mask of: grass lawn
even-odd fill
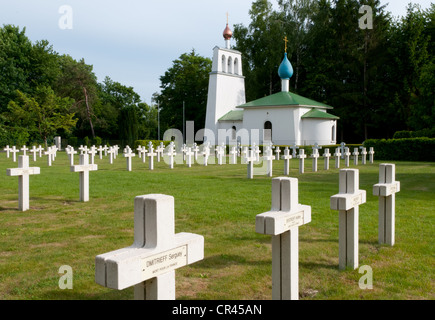
[[[176,270],[176,299],[204,299],[231,300],[236,299],[271,300],[271,237],[255,233],[255,216],[271,209],[271,178],[256,175],[253,180],[246,179],[246,165],[210,165],[206,167],[196,164],[191,168],[178,164],[172,171],[164,161],[155,164],[154,172],[136,156],[133,160],[133,172],[126,172],[126,161],[121,154],[111,166],[107,158],[95,160],[99,167],[98,171],[90,173],[90,202],[79,203],[79,174],[70,172],[69,161],[65,152],[59,152],[53,167],[48,167],[45,156],[30,164],[41,168],[41,175],[30,176],[30,211],[18,212],[18,177],[6,177],[6,169],[18,166],[2,152],[0,156],[0,300],[27,299],[133,299],[133,288],[117,291],[95,284],[95,256],[133,244],[133,226],[134,198],[139,195],[160,193],[175,196],[175,232],[189,232],[203,235],[205,239],[205,260]],[[291,160],[290,176],[299,178],[299,202],[312,207],[312,222],[299,228],[299,275],[300,299],[435,299],[434,283],[435,163],[396,162],[396,180],[401,181],[401,190],[396,196],[396,245],[391,247],[378,244],[378,198],[372,195],[372,186],[378,182],[379,163],[356,166],[360,171],[360,189],[367,190],[367,202],[360,206],[359,231],[359,265],[369,265],[373,271],[373,290],[361,290],[358,284],[362,275],[356,270],[338,271],[338,212],[330,209],[330,197],[338,192],[338,169],[334,169],[334,159],[328,172],[323,170],[323,160],[319,160],[319,172],[312,173],[311,160],[307,159],[304,174],[299,174],[297,160]],[[64,265],[72,266],[73,273],[73,290],[59,289],[59,268]],[[283,160],[274,162],[274,177],[283,176]]]

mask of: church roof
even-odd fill
[[[281,91],[281,92],[255,100],[236,107],[239,108],[250,108],[273,107],[278,107],[299,106],[314,107],[322,109],[333,109],[332,107],[323,103],[318,102],[296,94],[291,92],[285,92]]]
[[[319,110],[314,108],[313,109],[306,113],[300,118],[305,119],[313,118],[322,119],[326,119],[337,120],[340,118],[336,116]]]
[[[243,115],[244,111],[242,110],[232,110],[219,119],[218,121],[243,121]]]

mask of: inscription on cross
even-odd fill
[[[174,211],[174,198],[166,195],[147,195],[134,198],[134,242],[132,246],[97,256],[95,260],[95,279],[96,283],[109,288],[120,290],[134,286],[134,296],[136,300],[175,300],[175,270],[203,259],[204,255],[204,238],[198,234],[182,233],[175,234]]]
[[[285,177],[272,179],[272,206],[271,211],[260,214],[256,216],[256,232],[262,234],[272,235],[272,299],[277,300],[297,300],[299,296],[298,253],[298,228],[303,225],[311,222],[311,207],[299,204],[298,197],[298,179]]]
[[[380,244],[386,244],[393,246],[395,242],[395,194],[400,191],[400,182],[395,180],[395,164],[380,164],[379,175],[379,183],[373,186],[373,195],[379,197],[379,223],[378,238]]]
[[[339,173],[339,194],[330,197],[331,210],[339,210],[339,269],[344,269],[348,266],[355,270],[358,266],[358,247],[359,205],[360,205],[366,202],[366,190],[359,190],[359,171],[356,169],[342,169]]]

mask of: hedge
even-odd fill
[[[368,149],[373,146],[375,153],[375,159],[382,160],[409,161],[435,161],[435,138],[406,138],[402,139],[369,139],[364,142],[364,146]]]

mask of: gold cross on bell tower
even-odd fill
[[[287,53],[287,49],[288,39],[286,35],[284,39],[283,39],[285,43],[285,53]]]

